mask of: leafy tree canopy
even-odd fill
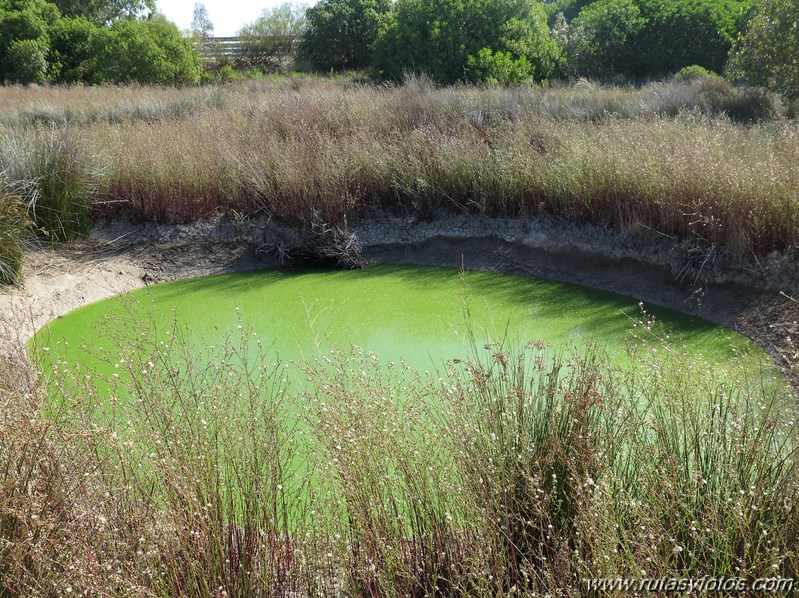
[[[41,0],[0,0],[0,81],[9,81],[18,83],[43,82],[47,79],[49,71],[48,59],[49,49],[48,31],[60,17],[58,9],[54,4]]]
[[[572,20],[564,13],[557,15],[554,22],[555,36],[565,48],[568,58],[567,74],[597,76],[658,77],[672,74],[689,65],[697,65],[715,72],[721,72],[727,59],[732,42],[739,34],[751,13],[751,0],[595,0],[583,5],[578,15]],[[572,8],[584,0],[559,0],[564,6]]]
[[[307,11],[308,26],[303,40],[299,48],[299,58],[317,69],[325,71],[367,67],[371,62],[373,45],[381,25],[391,9],[391,0],[322,0]]]
[[[58,19],[50,30],[50,54],[52,79],[58,82],[65,83],[90,82],[95,79],[95,53],[100,33],[100,29],[93,23],[83,17]]]
[[[264,10],[260,18],[254,22],[245,26],[238,34],[241,40],[237,61],[240,66],[255,66],[270,69],[279,67],[288,59],[293,57],[298,43],[305,31],[306,25],[306,6],[296,6],[290,3],[285,3],[277,8]]]
[[[375,43],[374,59],[376,68],[381,77],[399,81],[405,73],[425,73],[438,83],[446,84],[462,81],[495,81],[508,82],[530,79],[546,79],[553,74],[560,51],[547,26],[546,15],[541,5],[533,0],[397,0],[392,18]]]
[[[184,84],[198,81],[200,72],[199,57],[189,41],[182,38],[176,26],[156,14],[142,20],[133,18],[119,19],[111,25],[99,25],[87,16],[63,16],[56,4],[41,0],[0,0],[0,80],[18,83],[73,82],[100,83],[105,81]]]
[[[191,28],[193,33],[197,34],[204,42],[212,36],[215,29],[205,5],[201,3],[196,3],[194,6],[193,18]]]
[[[110,27],[99,28],[95,44],[96,68],[93,82],[97,83],[105,81],[124,83],[134,81],[147,84],[191,84],[199,81],[201,73],[200,59],[190,40],[182,37],[177,27],[164,19],[156,17],[144,21],[125,19],[117,21]]]
[[[659,0],[638,0],[645,23],[638,40],[636,52],[638,57],[634,69],[634,75],[645,76],[672,74],[685,66],[698,65],[720,73],[726,62],[732,43],[743,27],[752,7],[750,0],[670,0],[666,2]]]
[[[601,77],[621,73],[630,73],[635,56],[635,40],[645,25],[645,21],[638,6],[634,0],[598,0],[584,8],[574,20],[569,24],[558,21],[555,30],[556,36],[564,47],[567,54],[567,73],[573,75]]]
[[[756,7],[756,12],[743,35],[735,42],[726,74],[731,78],[744,80],[750,84],[763,86],[778,92],[791,100],[799,100],[799,0],[764,0]]]
[[[118,19],[136,17],[155,12],[155,0],[54,0],[62,15],[69,17],[83,17],[97,24],[105,24]]]

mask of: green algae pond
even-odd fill
[[[470,340],[515,343],[539,340],[557,349],[593,342],[606,349],[614,365],[623,365],[627,360],[626,347],[632,333],[641,329],[642,305],[632,298],[575,285],[511,275],[425,267],[377,266],[353,271],[293,271],[275,270],[223,275],[159,284],[79,308],[52,321],[34,336],[31,349],[46,371],[57,361],[64,366],[74,365],[106,375],[114,373],[113,353],[126,336],[135,337],[144,333],[136,326],[146,320],[151,334],[170,334],[176,329],[186,331],[189,345],[198,349],[216,346],[227,335],[245,327],[265,345],[272,356],[284,363],[315,359],[334,347],[345,350],[354,344],[386,363],[402,361],[417,371],[439,370],[447,360],[467,358]],[[647,317],[656,319],[658,334],[722,369],[743,359],[759,363],[769,361],[763,351],[747,338],[721,326],[668,309],[645,305]]]
[[[626,361],[626,342],[642,316],[641,306],[633,298],[573,285],[510,275],[424,267],[378,266],[353,271],[265,271],[224,275],[159,284],[83,307],[51,322],[35,336],[33,350],[49,364],[55,357],[66,363],[109,369],[97,360],[98,348],[110,349],[124,334],[138,335],[138,330],[108,325],[116,317],[154,317],[162,331],[172,330],[171,322],[188,331],[190,342],[198,347],[214,346],[226,334],[246,326],[283,362],[315,358],[332,347],[345,349],[355,344],[386,362],[403,360],[418,371],[439,368],[446,360],[466,358],[470,334],[479,340],[542,341],[556,348],[591,341],[606,347],[614,362],[620,365]],[[747,338],[721,326],[671,310],[646,305],[646,312],[655,318],[661,334],[720,367],[747,356],[758,360],[766,354]]]
[[[242,487],[258,487],[262,478],[271,480],[271,496],[291,492],[297,512],[284,515],[283,523],[291,527],[309,520],[311,490],[344,475],[328,473],[342,463],[329,455],[343,450],[338,435],[369,439],[380,471],[395,450],[384,447],[384,431],[402,421],[412,444],[435,438],[425,420],[436,417],[442,395],[430,391],[433,403],[428,411],[402,404],[409,379],[392,368],[404,361],[402,372],[430,372],[435,380],[448,360],[469,360],[472,345],[497,342],[511,349],[532,340],[544,342],[557,352],[595,342],[617,367],[629,365],[628,347],[646,337],[657,350],[667,343],[690,352],[697,362],[722,373],[742,364],[763,376],[767,355],[747,338],[709,322],[665,309],[639,305],[635,299],[578,286],[517,276],[424,267],[379,266],[350,271],[266,271],[208,277],[155,285],[80,308],[50,322],[31,341],[31,351],[50,381],[52,413],[79,412],[74,421],[76,437],[90,428],[110,443],[104,451],[146,478],[141,487],[169,489],[173,479],[195,479],[195,455],[204,455],[205,478],[229,495],[228,517],[239,518],[245,509]],[[351,364],[332,359],[329,375],[316,376],[315,397],[299,399],[309,377],[307,363],[323,361],[337,349],[345,361],[352,345],[360,349]],[[223,348],[232,338],[245,340],[245,355],[259,348],[260,359],[228,373],[226,360],[248,360]],[[157,355],[180,335],[178,350],[192,357],[162,361]],[[258,453],[256,468],[271,467],[241,474],[240,467]],[[350,393],[345,386],[374,364]],[[182,478],[175,473],[176,463],[187,464]],[[359,392],[368,399],[362,406],[354,403]],[[361,446],[351,460],[364,459]],[[355,432],[365,426],[375,428],[369,433]]]

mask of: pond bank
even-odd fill
[[[350,229],[360,245],[366,263],[446,266],[527,275],[574,283],[627,295],[707,319],[745,334],[767,350],[781,364],[797,355],[799,342],[799,263],[784,256],[772,256],[765,260],[749,259],[669,239],[648,231],[620,232],[538,218],[528,221],[463,216],[438,218],[428,222],[388,216],[351,223]],[[264,220],[220,219],[188,225],[135,224],[124,221],[100,223],[86,240],[65,247],[33,249],[27,253],[22,286],[0,290],[0,339],[25,340],[49,320],[88,303],[154,283],[229,272],[239,272],[280,265],[282,258],[303,243],[305,237],[293,229]]]

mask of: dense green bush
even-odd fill
[[[185,84],[199,81],[201,60],[190,42],[182,37],[176,26],[157,16],[142,20],[131,18],[120,19],[109,25],[104,21],[99,24],[83,16],[80,11],[128,11],[139,3],[111,3],[87,2],[79,11],[78,3],[73,4],[66,18],[61,15],[57,5],[43,0],[0,0],[0,80],[23,84],[52,82],[61,83],[85,82],[91,83],[136,81],[142,83],[169,84]]]
[[[505,80],[503,74],[510,74],[512,79],[546,79],[552,75],[559,55],[559,49],[547,26],[545,13],[541,5],[532,0],[399,0],[387,27],[378,37],[375,43],[374,65],[379,75],[386,79],[398,81],[407,73],[427,74],[437,83],[446,84],[463,81]]]
[[[638,37],[636,51],[637,59],[634,69],[635,76],[655,76],[671,74],[686,66],[699,65],[715,72],[721,72],[726,62],[732,42],[739,34],[751,9],[751,0],[670,0],[666,3],[659,0],[638,0],[645,25]]]
[[[391,0],[323,0],[307,11],[308,27],[299,49],[299,58],[314,68],[324,71],[366,67],[371,64],[373,46],[381,24],[386,18],[391,8]]]
[[[46,41],[38,39],[20,39],[11,43],[6,52],[6,58],[9,64],[7,72],[8,80],[14,83],[35,83],[40,84],[46,82],[48,66],[47,57],[48,49]]]
[[[83,17],[59,19],[50,30],[50,47],[52,63],[51,67],[56,81],[62,83],[89,82],[93,80],[96,63],[95,56],[96,41],[99,34],[99,28]]]
[[[741,32],[751,12],[751,0],[671,0],[664,2],[657,0],[595,0],[589,3],[579,2],[558,2],[554,4],[563,10],[552,18],[554,33],[565,48],[567,55],[567,75],[581,75],[603,77],[618,75],[637,78],[658,77],[672,74],[685,66],[696,65],[714,72],[721,72],[726,62],[732,42]],[[575,16],[577,6],[580,12]]]
[[[757,13],[750,22],[744,35],[738,39],[732,52],[727,71],[729,78],[744,80],[750,84],[764,86],[780,93],[791,100],[799,100],[799,69],[796,62],[799,55],[799,0],[764,0],[758,5]]]
[[[635,55],[634,42],[645,23],[639,7],[634,0],[597,0],[583,9],[570,25],[558,21],[556,29],[559,40],[563,44],[567,54],[567,72],[571,75],[602,77],[619,73],[630,73]]]
[[[689,65],[679,70],[672,78],[676,81],[695,81],[705,79],[718,79],[722,78],[718,74],[698,65]]]
[[[42,0],[32,0],[28,2],[17,0],[0,0],[0,82],[7,81],[18,83],[43,83],[48,75],[49,38],[47,34],[48,30],[59,17],[58,10],[54,5]]]
[[[94,83],[106,82],[125,83],[133,81],[146,84],[192,84],[199,81],[201,73],[201,65],[200,58],[189,39],[183,38],[175,25],[159,18],[145,21],[129,20],[116,21],[111,27],[98,29],[95,53],[97,62]]]

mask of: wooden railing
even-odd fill
[[[241,43],[241,38],[237,37],[212,37],[199,42],[199,48],[200,52],[204,58],[209,59],[215,58],[221,56],[236,56]]]

